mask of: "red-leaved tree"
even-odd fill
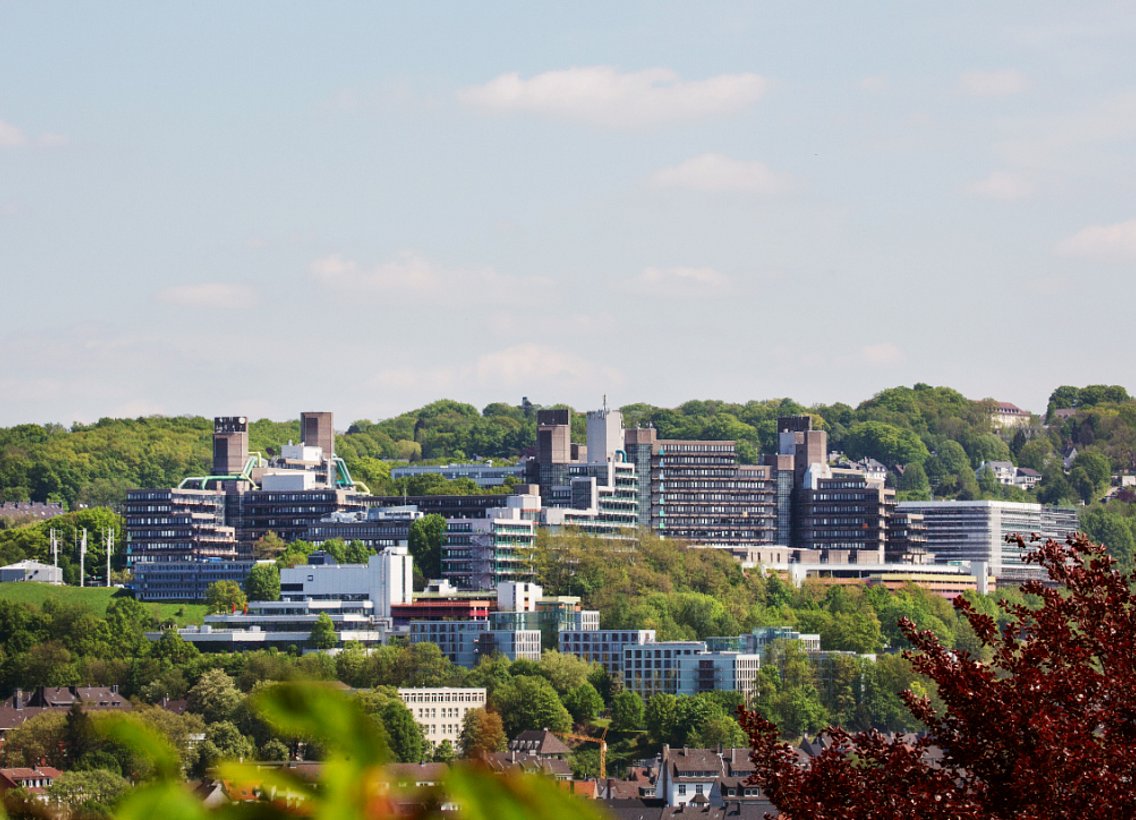
[[[942,711],[910,692],[900,693],[911,712],[928,727],[926,736],[916,741],[867,732],[852,735],[839,729],[830,730],[831,745],[806,763],[778,735],[777,727],[756,713],[742,710],[742,725],[750,737],[756,782],[786,818],[1083,818],[1136,816],[1136,602],[1130,577],[1118,572],[1104,548],[1077,534],[1064,544],[1049,539],[1026,559],[1044,566],[1057,589],[1029,580],[1021,589],[1040,598],[1041,607],[1009,606],[1003,629],[960,597],[953,602],[994,656],[987,664],[965,652],[944,648],[932,632],[920,631],[904,618],[900,627],[914,649],[905,653],[917,671],[936,682]]]

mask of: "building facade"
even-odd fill
[[[407,707],[422,730],[425,739],[434,748],[446,740],[456,748],[459,744],[463,722],[467,713],[473,709],[484,708],[487,702],[487,692],[486,688],[466,687],[433,687],[429,688],[398,688],[398,695]]]

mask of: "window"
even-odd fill
[[[678,795],[685,796],[687,792],[687,788],[686,784],[678,784]]]

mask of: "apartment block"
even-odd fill
[[[624,650],[630,647],[636,647],[655,642],[655,630],[597,630],[583,629],[571,629],[561,630],[558,635],[559,651],[577,656],[586,661],[600,663],[612,678],[623,679]]]

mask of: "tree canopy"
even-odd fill
[[[836,818],[869,817],[995,818],[1125,816],[1136,802],[1136,742],[1132,717],[1136,710],[1136,600],[1132,577],[1119,572],[1104,548],[1079,535],[1062,544],[1048,540],[1028,560],[1043,565],[1057,589],[1033,579],[1021,589],[1041,603],[1007,605],[1008,622],[1004,626],[960,596],[954,603],[991,659],[946,646],[936,634],[905,619],[900,627],[913,647],[906,654],[915,670],[935,683],[937,700],[908,690],[902,694],[909,711],[928,729],[923,738],[886,737],[874,731],[851,734],[840,728],[828,730],[829,747],[803,766],[791,746],[780,741],[777,726],[757,712],[743,712],[742,722],[750,738],[758,783],[787,818]]]

